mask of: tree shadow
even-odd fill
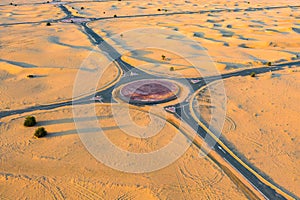
[[[78,122],[91,121],[95,119],[95,117],[84,117],[80,118],[69,118],[54,120],[43,121],[39,121],[37,124],[40,126],[52,125],[59,124],[70,123],[74,123],[75,121]],[[114,117],[111,115],[107,115],[109,116],[96,116],[96,119],[100,120],[101,119],[108,119]]]
[[[100,133],[100,131],[103,131],[116,130],[126,126],[111,126],[109,127],[105,127],[101,128],[97,127],[92,127],[80,129],[76,129],[64,131],[48,133],[47,138],[63,136],[76,134],[93,133]]]
[[[36,75],[30,74],[26,76],[29,78],[35,79],[38,78],[43,78],[49,76],[47,75]]]

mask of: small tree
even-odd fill
[[[254,73],[253,71],[250,75],[251,77],[255,77],[256,75],[255,71]]]
[[[166,56],[164,55],[161,56],[163,61],[164,59],[165,61]]]
[[[35,78],[35,75],[30,74],[26,76],[29,78]]]
[[[36,130],[34,134],[34,136],[38,138],[45,137],[47,134],[47,132],[44,127],[40,127],[37,129]]]
[[[36,120],[34,116],[28,116],[25,118],[24,125],[26,127],[31,127],[36,125]]]

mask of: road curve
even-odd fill
[[[293,199],[297,198],[292,196],[270,182],[263,177],[249,166],[236,155],[217,137],[215,135],[212,131],[201,122],[195,113],[193,106],[193,100],[198,93],[210,85],[205,85],[195,92],[191,98],[189,103],[189,107],[184,107],[183,117],[182,115],[183,120],[186,120],[186,113],[188,113],[192,116],[193,120],[199,124],[200,130],[206,132],[209,136],[208,140],[211,140],[216,143],[214,146],[215,151],[234,167],[241,174],[266,198],[271,200],[280,199]],[[215,84],[215,82],[211,82],[210,84]],[[189,117],[189,121],[191,120]]]

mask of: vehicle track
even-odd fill
[[[105,199],[99,195],[95,192],[88,189],[82,186],[75,182],[72,183],[74,184],[68,183],[67,184],[67,189],[73,191],[77,192],[80,196],[80,198],[85,197],[86,199],[93,200],[98,199],[96,200],[101,199]]]
[[[55,181],[51,181],[51,183],[48,178],[44,177],[40,177],[36,180],[37,182],[37,183],[43,187],[50,195],[53,200],[64,200],[65,198],[60,189],[56,184]]]

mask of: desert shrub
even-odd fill
[[[38,138],[45,137],[47,134],[47,132],[44,127],[40,127],[37,129],[36,130],[34,134],[34,136]]]
[[[255,71],[254,73],[253,71],[250,75],[251,77],[255,77],[256,75]]]
[[[24,125],[26,127],[31,127],[36,125],[36,120],[34,116],[28,116],[25,118]]]
[[[165,61],[166,56],[164,55],[161,56],[163,61],[164,59]]]
[[[174,67],[170,67],[170,71],[174,71],[175,70]]]
[[[52,23],[48,22],[47,21],[46,26],[51,26],[51,24]]]
[[[35,78],[35,75],[30,74],[26,76],[29,78]]]
[[[116,18],[117,16],[115,13],[114,17]]]
[[[161,9],[157,9],[157,11],[161,11]]]
[[[85,9],[83,8],[85,7],[81,7],[81,10]]]
[[[271,66],[273,64],[271,62],[267,62],[267,66]]]

